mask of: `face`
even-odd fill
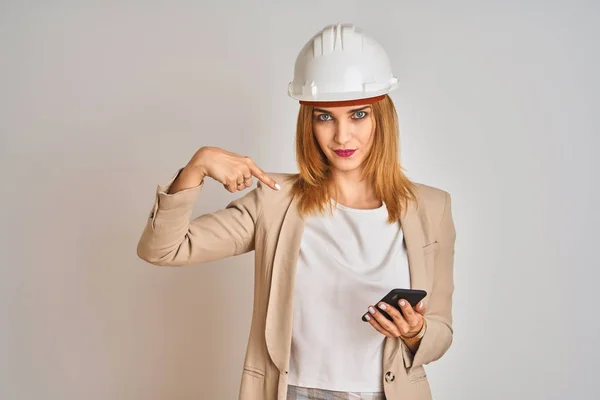
[[[372,146],[375,128],[375,121],[372,115],[372,105],[323,108],[314,108],[313,115],[313,132],[323,152],[329,161],[332,168],[341,172],[359,171]]]

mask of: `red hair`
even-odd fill
[[[401,166],[399,158],[399,130],[396,111],[393,103],[389,95],[384,95],[382,99],[374,103],[372,115],[376,123],[373,145],[363,164],[363,179],[367,179],[372,184],[378,199],[384,202],[388,210],[388,223],[399,221],[403,208],[407,207],[408,201],[415,198],[415,188],[413,183],[406,177]],[[292,194],[299,197],[299,208],[301,215],[307,215],[318,211],[323,212],[327,204],[333,212],[330,199],[332,199],[330,165],[314,136],[312,123],[314,106],[301,103],[298,115],[296,134],[296,160],[300,172],[294,176],[295,180],[292,189]],[[360,104],[364,104],[363,98]]]

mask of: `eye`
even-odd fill
[[[356,111],[354,114],[354,118],[358,119],[362,119],[366,117],[367,115],[368,114],[364,111]]]
[[[321,114],[317,116],[317,119],[320,121],[327,121],[331,120],[331,116],[328,114]]]

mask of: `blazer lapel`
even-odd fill
[[[400,222],[407,251],[410,276],[410,281],[411,289],[420,289],[425,290],[427,281],[426,282],[425,260],[423,248],[425,242],[425,238],[422,224],[418,212],[416,201],[410,201],[407,207],[401,215]],[[399,338],[392,340],[388,338],[385,342],[384,347],[384,367],[386,370],[390,367],[390,363],[401,345]],[[405,346],[405,351],[411,352]]]
[[[293,318],[293,291],[297,264],[302,236],[304,228],[304,220],[298,210],[298,200],[295,196],[291,201],[285,214],[275,250],[272,269],[272,274],[266,320],[265,338],[268,351],[273,362],[281,372],[287,372],[289,360],[292,332]]]
[[[416,201],[410,201],[408,206],[402,214],[401,219],[401,225],[407,250],[410,276],[411,289],[420,289],[424,290],[426,287],[426,279],[425,260],[423,248],[425,244],[425,238],[422,224],[418,213]]]

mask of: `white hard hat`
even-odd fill
[[[392,73],[391,64],[385,51],[381,45],[354,25],[348,24],[339,24],[328,26],[313,36],[302,49],[298,55],[295,64],[293,81],[288,84],[288,95],[302,102],[329,102],[364,99],[382,96],[397,88],[398,80]]]

